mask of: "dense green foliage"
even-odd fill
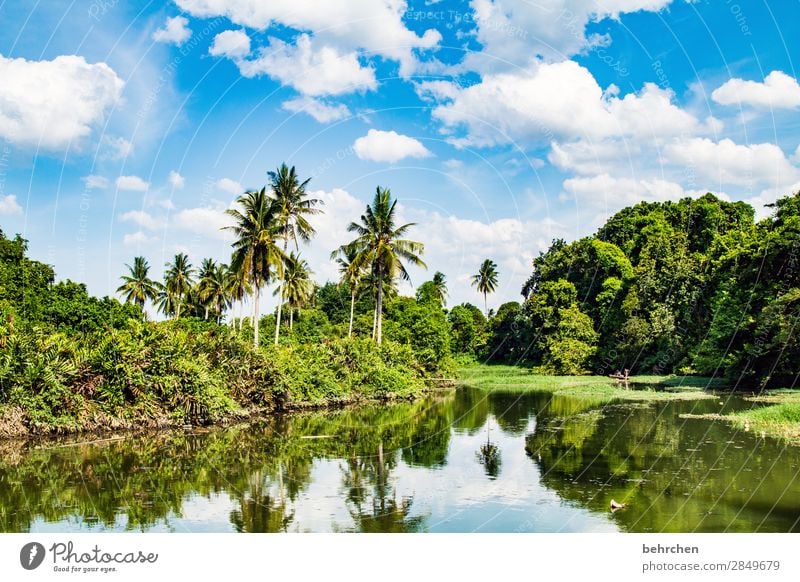
[[[709,193],[701,198],[659,203],[641,203],[616,213],[595,235],[568,244],[560,239],[533,261],[534,272],[523,288],[524,303],[503,306],[491,321],[492,332],[485,355],[494,361],[531,362],[547,373],[573,374],[583,371],[604,374],[630,369],[632,373],[685,373],[726,376],[732,382],[750,386],[771,384],[794,385],[800,372],[800,344],[796,331],[800,310],[800,274],[797,254],[800,243],[800,194],[777,201],[773,215],[755,224],[753,209],[744,202],[727,203]]]

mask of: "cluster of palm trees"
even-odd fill
[[[136,257],[118,290],[127,302],[135,303],[143,309],[149,299],[163,314],[176,318],[189,309],[194,313],[201,309],[206,319],[212,314],[219,322],[225,310],[249,297],[253,311],[253,321],[258,323],[260,298],[265,285],[278,283],[273,295],[279,296],[274,341],[278,344],[284,302],[289,310],[289,327],[293,326],[293,314],[313,298],[316,287],[307,263],[299,254],[300,242],[309,242],[316,232],[307,218],[320,212],[321,201],[309,196],[306,190],[309,180],[300,181],[294,168],[283,164],[274,172],[268,172],[269,184],[260,190],[248,191],[237,198],[235,207],[226,211],[234,221],[228,228],[235,236],[230,265],[218,264],[210,259],[204,259],[196,280],[194,269],[185,254],[179,253],[167,267],[163,284],[148,277],[149,266],[143,257]],[[352,302],[348,335],[352,335],[353,309],[357,294],[367,289],[374,293],[373,338],[380,344],[382,340],[382,316],[384,297],[394,292],[396,279],[410,280],[404,263],[427,268],[421,257],[424,249],[422,243],[406,239],[405,235],[414,223],[397,225],[396,206],[389,189],[378,187],[374,198],[358,221],[350,224],[347,230],[356,234],[355,239],[335,251],[332,256],[340,265],[342,277],[340,283],[350,289]],[[259,345],[259,325],[254,325],[254,345]]]

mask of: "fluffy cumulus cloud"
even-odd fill
[[[250,53],[251,47],[251,42],[249,36],[242,30],[228,30],[216,35],[211,47],[209,48],[209,52],[212,56],[225,57],[233,59],[241,58],[246,56]]]
[[[239,61],[239,69],[244,76],[251,77],[266,74],[285,85],[292,87],[301,93],[312,96],[335,95],[376,89],[377,85],[374,69],[361,63],[358,55],[355,51],[343,52],[333,46],[318,46],[318,42],[305,33],[297,39],[295,44],[290,44],[271,37],[269,46],[263,48],[256,59]]]
[[[23,212],[22,208],[18,203],[15,195],[8,195],[4,196],[0,196],[0,215],[19,215]]]
[[[132,223],[142,228],[149,230],[155,230],[164,226],[163,221],[154,217],[150,214],[144,211],[138,210],[132,210],[119,215],[122,222],[127,222]]]
[[[182,189],[185,185],[185,179],[179,172],[172,170],[168,177],[168,181],[171,187],[175,189]]]
[[[171,222],[172,227],[210,238],[228,241],[232,239],[232,234],[224,228],[233,224],[231,217],[225,213],[226,207],[222,202],[214,201],[207,206],[183,209],[176,213]]]
[[[442,35],[432,28],[419,35],[407,28],[405,18],[408,6],[405,0],[329,0],[325,2],[298,2],[294,0],[199,0],[176,0],[176,4],[183,10],[195,16],[204,17],[224,16],[239,25],[262,30],[274,25],[280,25],[311,34],[320,44],[314,50],[328,49],[341,56],[355,52],[378,55],[400,62],[402,75],[410,74],[415,70],[416,60],[413,53],[414,49],[428,49],[438,45]]]
[[[764,78],[763,83],[735,78],[731,79],[712,92],[712,99],[716,102],[723,105],[738,105],[751,106],[757,108],[768,108],[775,109],[800,107],[800,86],[795,78],[780,71],[773,71]]]
[[[192,33],[188,26],[188,19],[181,16],[175,16],[167,19],[163,27],[157,30],[153,33],[151,38],[157,42],[174,44],[180,46],[190,38]]]
[[[31,145],[50,150],[64,149],[73,141],[90,136],[92,129],[103,121],[108,111],[121,96],[124,83],[106,63],[89,64],[82,56],[59,56],[52,60],[33,61],[20,58],[6,58],[0,55],[0,136],[20,145]]]
[[[123,244],[128,247],[137,247],[155,242],[159,239],[155,236],[149,236],[142,231],[138,231],[134,233],[125,234],[123,237]]]
[[[702,121],[673,103],[673,93],[648,82],[639,93],[631,93],[621,98],[601,88],[589,70],[570,60],[556,63],[535,63],[523,70],[485,75],[480,82],[468,87],[436,87],[438,94],[449,98],[433,110],[433,116],[442,122],[445,130],[456,134],[450,140],[457,146],[489,146],[512,143],[546,143],[556,140],[588,139],[597,140],[614,136],[627,137],[661,137],[708,131],[719,127],[715,120]],[[459,130],[466,130],[460,137]]]
[[[127,176],[119,176],[115,182],[116,186],[119,190],[130,191],[137,191],[142,192],[147,191],[149,187],[149,183],[137,176],[133,175],[129,175]]]
[[[405,158],[422,158],[432,156],[431,152],[417,139],[392,131],[385,131],[370,129],[366,135],[356,139],[352,147],[358,157],[365,160],[394,163]]]
[[[109,183],[108,179],[102,176],[96,175],[88,175],[82,178],[83,183],[84,182],[86,189],[103,189],[108,187]]]
[[[328,123],[342,119],[351,115],[350,110],[343,104],[329,104],[323,101],[305,96],[304,96],[282,102],[282,108],[287,111],[294,113],[306,113],[321,123]]]
[[[241,184],[237,181],[227,178],[222,178],[215,183],[215,185],[218,189],[231,194],[238,195],[243,192],[243,188]]]
[[[672,0],[539,0],[535,2],[521,2],[517,0],[472,0],[470,4],[476,26],[475,35],[483,50],[466,56],[465,67],[483,72],[526,65],[535,57],[542,57],[548,60],[560,60],[578,53],[590,47],[607,44],[609,40],[606,36],[592,35],[587,36],[585,30],[588,23],[606,18],[619,18],[620,14],[642,11],[657,11],[670,4]]]
[[[723,139],[718,142],[705,138],[694,138],[686,140],[677,140],[666,147],[663,154],[667,161],[689,167],[702,179],[711,184],[733,185],[747,188],[756,187],[777,187],[790,184],[800,180],[800,170],[790,163],[781,149],[773,144],[765,143],[745,145],[737,144],[729,139]]]

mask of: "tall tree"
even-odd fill
[[[367,206],[365,213],[360,217],[360,223],[353,222],[348,227],[348,231],[357,233],[357,238],[351,243],[356,250],[356,255],[353,263],[356,269],[366,269],[374,273],[376,286],[375,337],[378,343],[382,343],[382,316],[384,281],[390,282],[399,277],[405,280],[411,280],[402,260],[419,267],[427,268],[420,255],[425,251],[422,243],[402,238],[415,223],[408,223],[400,226],[396,226],[396,208],[397,200],[392,200],[390,190],[378,186],[372,204]]]
[[[293,329],[293,320],[294,310],[302,308],[309,300],[312,297],[315,290],[315,285],[311,278],[312,271],[310,269],[307,262],[292,251],[285,261],[284,284],[275,291],[276,296],[280,290],[282,294],[281,301],[285,301],[289,309],[289,323],[290,330]]]
[[[477,290],[484,295],[485,313],[488,319],[488,310],[487,297],[488,293],[493,293],[496,289],[498,276],[496,263],[489,259],[485,259],[481,265],[477,274],[472,277],[472,286],[477,287]]]
[[[189,261],[188,256],[184,253],[179,253],[175,255],[172,263],[166,263],[167,270],[165,274],[165,282],[164,286],[166,294],[171,298],[171,302],[174,307],[174,314],[176,319],[180,317],[181,307],[185,297],[188,297],[192,289],[194,269]]]
[[[143,257],[139,256],[134,258],[134,266],[126,265],[130,273],[121,277],[123,284],[115,290],[122,295],[126,303],[132,303],[137,305],[143,312],[146,300],[155,301],[158,296],[159,284],[149,278],[149,266],[147,260]]]
[[[214,275],[217,268],[216,262],[210,258],[204,258],[202,262],[198,275],[198,279],[196,293],[200,304],[204,310],[204,319],[208,320],[209,311],[212,304],[212,288],[214,281]]]
[[[349,320],[348,337],[352,337],[355,299],[364,274],[363,269],[356,268],[354,264],[358,251],[353,245],[344,245],[332,253],[331,258],[334,258],[339,266],[340,277],[340,285],[346,285],[350,292],[351,299]]]
[[[432,280],[434,288],[435,293],[443,307],[446,305],[446,299],[448,292],[447,288],[445,275],[441,272],[437,271],[434,275]]]
[[[270,179],[271,195],[276,206],[275,215],[275,223],[278,235],[283,241],[283,254],[287,253],[289,240],[294,241],[296,250],[299,250],[298,238],[307,243],[315,231],[306,218],[320,212],[316,207],[322,200],[307,197],[306,187],[311,178],[301,182],[298,177],[294,165],[290,168],[284,163],[274,172],[267,173]],[[280,331],[282,302],[278,302],[274,343],[277,345]],[[277,296],[283,297],[284,276],[280,276]]]
[[[214,263],[212,268],[201,280],[198,286],[198,297],[205,310],[205,319],[208,319],[208,314],[210,310],[214,313],[218,325],[221,320],[223,311],[230,305],[230,278],[227,265]]]
[[[252,287],[253,301],[254,346],[259,346],[259,303],[261,288],[275,277],[283,277],[284,254],[276,240],[279,234],[276,221],[277,205],[266,193],[266,187],[258,191],[248,191],[236,200],[238,207],[226,211],[234,220],[235,224],[224,228],[232,231],[237,238],[232,244],[234,250],[231,263],[232,269],[242,275]]]

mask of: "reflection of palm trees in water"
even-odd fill
[[[343,486],[347,491],[346,502],[356,531],[366,533],[403,533],[420,531],[424,525],[424,516],[409,517],[413,502],[413,497],[403,497],[398,502],[396,489],[390,485],[390,474],[396,463],[397,454],[385,455],[382,440],[378,443],[375,456],[353,456],[345,460],[346,466],[341,466]],[[370,485],[373,489],[370,500]]]
[[[496,479],[499,475],[502,462],[499,447],[490,441],[490,420],[487,419],[486,428],[487,426],[487,439],[486,443],[481,445],[479,449],[476,453],[477,460],[482,464],[487,475],[492,479]]]
[[[256,471],[249,476],[247,490],[241,492],[238,498],[240,508],[231,512],[230,519],[237,532],[264,533],[285,532],[294,519],[294,511],[289,512],[287,502],[284,495],[282,479],[282,466],[279,470],[279,498],[273,498],[268,484],[269,478],[260,470]]]

